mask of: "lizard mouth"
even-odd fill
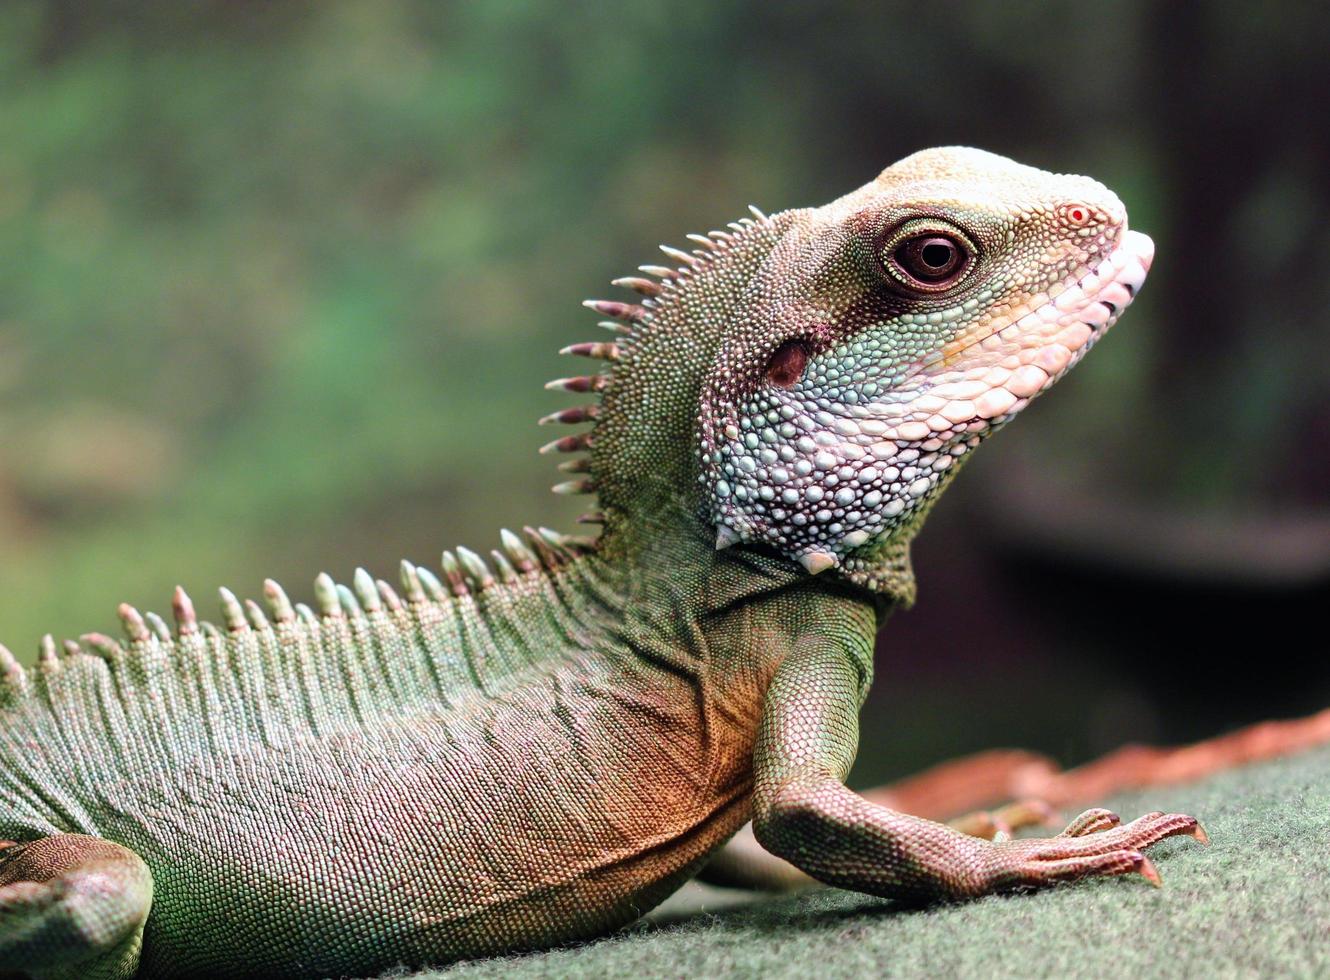
[[[965,340],[958,348],[947,352],[938,367],[953,378],[936,377],[929,393],[949,400],[940,413],[953,421],[996,426],[1011,417],[1070,370],[1111,327],[1133,301],[1153,261],[1154,245],[1149,236],[1125,230],[1119,243],[1109,255],[1054,296],[976,339]],[[954,379],[960,372],[972,380],[959,385]]]
[[[1015,323],[1020,329],[1032,316],[1042,322],[1054,324],[1060,329],[1056,339],[1069,350],[1072,356],[1068,363],[1050,374],[1050,383],[1073,365],[1118,319],[1135,298],[1149,271],[1155,252],[1153,241],[1145,234],[1126,230],[1119,245],[1087,275],[1082,277],[1051,301]],[[1038,338],[1042,331],[1031,329],[1031,336]]]

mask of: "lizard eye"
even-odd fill
[[[973,264],[974,251],[963,238],[946,230],[933,228],[918,228],[890,237],[883,247],[883,263],[888,273],[901,285],[914,292],[933,293],[945,290],[963,278]]]

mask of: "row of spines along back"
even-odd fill
[[[375,578],[362,568],[356,571],[349,586],[336,583],[326,572],[314,581],[314,606],[292,602],[281,585],[270,579],[264,582],[263,603],[239,599],[227,588],[220,589],[220,626],[199,618],[189,595],[178,586],[172,600],[174,629],[160,616],[123,603],[117,611],[129,644],[158,640],[167,644],[195,634],[219,636],[300,621],[314,627],[322,618],[358,618],[384,610],[397,611],[407,602],[441,602],[520,582],[526,576],[554,571],[595,548],[592,539],[561,534],[546,528],[525,527],[521,535],[503,529],[500,548],[491,551],[489,563],[474,551],[461,547],[442,553],[441,574],[404,560],[400,566],[400,593],[386,581]],[[64,660],[84,653],[110,660],[126,655],[122,641],[102,633],[91,633],[58,644],[50,634],[40,640],[37,671],[59,670]],[[31,687],[30,673],[5,646],[0,645],[0,706],[26,695]]]
[[[616,340],[583,342],[564,347],[559,353],[598,360],[602,366],[598,373],[556,379],[546,384],[547,389],[600,396],[612,383],[615,365],[623,359],[626,346],[638,330],[650,329],[651,312],[670,292],[725,253],[738,237],[771,220],[762,211],[750,206],[753,216],[729,223],[728,230],[714,230],[705,235],[693,234],[687,236],[697,247],[690,252],[663,244],[660,249],[676,266],[644,265],[638,267],[645,276],[631,276],[615,279],[611,284],[638,293],[638,302],[598,299],[586,300],[583,305],[606,318],[598,325],[620,336]],[[540,425],[593,423],[590,430],[552,440],[540,449],[542,453],[578,453],[591,451],[595,441],[595,423],[601,413],[601,405],[593,403],[554,412],[540,419]],[[588,457],[574,457],[558,465],[560,470],[578,477],[556,484],[552,489],[557,494],[595,494],[598,489]],[[578,519],[583,523],[604,523],[604,514],[593,510]]]
[[[222,629],[197,617],[191,597],[179,586],[173,596],[174,632],[161,616],[122,603],[118,611],[127,638],[132,643],[156,638],[166,643],[192,633],[214,634],[268,628],[274,623],[303,620],[314,625],[320,617],[349,616],[402,607],[402,597],[386,582],[358,568],[349,587],[337,584],[325,572],[314,583],[317,612],[305,604],[292,603],[280,585],[271,579],[264,582],[264,605],[248,600],[241,602],[229,589],[219,589]],[[442,555],[442,579],[427,568],[401,562],[400,585],[409,601],[440,600],[481,592],[497,583],[511,583],[539,569],[552,570],[595,546],[592,539],[560,534],[546,528],[525,527],[522,536],[501,530],[502,548],[491,550],[491,564],[464,546]],[[643,265],[638,268],[650,278],[631,276],[614,280],[612,284],[639,293],[641,303],[588,299],[584,305],[609,319],[599,325],[626,337],[649,325],[650,311],[661,297],[728,250],[735,238],[771,220],[760,209],[749,206],[753,216],[729,223],[729,230],[687,236],[697,247],[690,252],[665,245],[659,247],[677,266]],[[612,382],[612,366],[624,356],[620,343],[599,341],[568,345],[560,353],[603,361],[608,369],[593,375],[555,379],[546,388],[600,395]],[[122,642],[104,634],[92,633],[59,644],[48,634],[39,645],[38,670],[58,669],[62,659],[84,653],[111,659],[124,654]],[[542,447],[542,453],[590,451],[600,407],[593,404],[555,412],[540,419],[541,424],[593,422],[593,430],[557,439]],[[24,695],[30,687],[28,673],[9,650],[0,643],[0,705]],[[593,476],[556,484],[555,493],[596,493]],[[583,457],[560,463],[560,469],[573,474],[590,474],[589,461]],[[584,523],[604,523],[604,514],[594,510],[578,519]]]

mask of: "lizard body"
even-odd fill
[[[315,609],[294,605],[274,582],[265,587],[266,609],[223,592],[220,625],[201,623],[183,591],[175,599],[176,628],[123,606],[124,642],[92,634],[60,651],[48,639],[37,667],[26,671],[0,647],[0,838],[19,843],[0,851],[0,967],[44,976],[307,975],[358,973],[528,948],[598,935],[642,914],[691,876],[751,817],[761,844],[821,881],[911,899],[966,896],[1096,874],[1151,870],[1140,849],[1172,833],[1200,833],[1189,816],[1153,814],[1125,827],[1094,811],[1056,839],[991,842],[871,804],[844,789],[879,621],[914,595],[907,550],[927,511],[973,448],[1073,365],[1129,304],[1153,257],[1149,239],[1128,230],[1121,202],[1094,180],[1047,174],[977,150],[949,148],[916,153],[832,205],[743,219],[643,276],[615,281],[639,293],[637,302],[591,301],[620,335],[567,350],[605,362],[603,372],[553,383],[602,397],[548,419],[593,425],[546,448],[591,453],[564,466],[580,477],[555,489],[597,493],[604,532],[594,541],[532,529],[505,538],[488,563],[464,549],[444,555],[442,577],[404,563],[398,590],[359,571],[349,588],[318,578]]]

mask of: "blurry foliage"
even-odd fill
[[[199,594],[224,581],[251,595],[264,574],[285,578],[297,593],[320,567],[344,577],[359,562],[384,575],[403,554],[425,561],[444,543],[491,547],[499,524],[568,524],[576,509],[544,493],[556,474],[537,456],[533,418],[561,403],[539,384],[568,370],[553,351],[596,330],[576,302],[653,256],[650,245],[723,224],[753,202],[769,210],[826,202],[922,145],[969,142],[1048,168],[1094,174],[1116,189],[1161,248],[1154,280],[1120,331],[1004,441],[1012,458],[1033,457],[1036,476],[1175,506],[1249,512],[1322,502],[1330,471],[1330,277],[1323,109],[1325,28],[1313,4],[1264,13],[1236,5],[1017,3],[998,5],[707,3],[80,3],[57,0],[0,6],[0,622],[5,640],[25,646],[43,630],[109,629],[117,600],[160,609],[178,577]],[[969,588],[936,554],[941,590]],[[965,500],[983,500],[983,453]]]

